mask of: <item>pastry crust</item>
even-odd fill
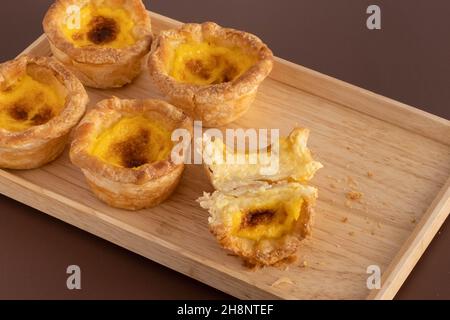
[[[83,84],[90,87],[102,89],[120,87],[132,82],[141,72],[150,49],[153,37],[150,18],[141,0],[58,0],[49,9],[43,21],[44,30],[48,38],[52,52],[56,58],[74,72]],[[74,5],[81,7],[90,3],[105,6],[120,7],[130,13],[132,19],[135,23],[133,30],[136,40],[134,44],[120,48],[113,48],[94,44],[87,46],[78,47],[66,38],[60,26],[63,20],[67,18],[67,7]]]
[[[159,90],[175,105],[181,108],[196,120],[202,120],[204,126],[209,127],[223,126],[239,118],[247,111],[254,100],[259,86],[270,73],[273,66],[273,53],[259,38],[251,34],[233,29],[223,28],[213,22],[207,22],[202,24],[185,24],[178,30],[163,31],[154,42],[148,63],[150,74]],[[199,85],[179,82],[168,74],[167,65],[175,47],[179,44],[192,39],[198,42],[212,41],[225,47],[239,47],[245,52],[256,56],[257,62],[239,77],[231,81],[210,85]]]
[[[32,73],[41,82],[57,80],[65,92],[65,103],[60,113],[41,125],[37,125],[21,131],[9,131],[0,127],[0,167],[11,169],[32,169],[42,166],[58,157],[64,149],[71,129],[75,127],[85,112],[88,101],[88,96],[83,86],[76,77],[53,58],[24,56],[0,65],[0,91],[8,90],[22,76]]]
[[[96,196],[111,206],[129,210],[138,210],[155,206],[159,204],[171,195],[180,180],[184,167],[184,163],[173,162],[171,155],[163,160],[145,164],[136,168],[121,167],[106,162],[89,152],[90,147],[98,135],[124,117],[140,115],[157,120],[160,124],[165,126],[168,130],[185,129],[192,135],[193,127],[192,120],[180,110],[164,101],[156,100],[121,100],[115,97],[99,102],[83,119],[75,131],[74,138],[70,152],[71,161],[82,170],[88,182]]]

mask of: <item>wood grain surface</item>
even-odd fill
[[[297,124],[311,129],[310,145],[317,159],[325,165],[313,181],[320,191],[313,237],[305,241],[298,254],[298,261],[286,270],[268,268],[254,272],[247,270],[237,258],[228,255],[218,245],[207,229],[207,212],[201,209],[195,201],[203,192],[212,190],[200,166],[188,166],[181,184],[171,199],[155,209],[132,213],[107,207],[95,198],[89,190],[80,171],[71,164],[66,153],[60,159],[41,169],[29,171],[0,171],[0,192],[17,200],[235,296],[239,298],[330,299],[392,298],[415,264],[450,211],[450,122],[288,62],[278,59],[273,74],[262,86],[256,102],[249,113],[231,126],[249,128],[280,128],[282,134],[287,134]],[[160,97],[145,72],[135,83],[122,89],[105,91],[89,90],[92,105],[100,99],[114,95],[125,98]],[[366,268],[371,265],[379,265],[383,274],[382,289],[370,292],[366,285]],[[49,55],[50,51],[45,37],[41,37],[25,52],[37,55]],[[154,27],[157,31],[174,26],[177,22],[152,13]],[[346,193],[353,190],[361,192],[364,196],[358,201],[347,200]],[[288,283],[273,284],[283,278],[289,279]]]

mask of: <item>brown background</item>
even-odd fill
[[[155,0],[146,2],[149,9],[182,21],[199,22],[209,20],[253,32],[263,38],[278,56],[441,116],[450,120],[450,22],[448,18],[450,4],[448,0],[425,1],[421,0],[338,0],[279,0],[275,1],[249,0]],[[77,299],[81,298],[94,299],[216,299],[229,297],[222,293],[109,243],[0,195],[0,298],[7,299]],[[450,299],[450,227],[448,219],[396,297],[402,299]],[[2,61],[13,58],[42,32],[41,19],[52,0],[17,0],[2,2],[0,13],[0,57]],[[382,30],[370,31],[365,27],[366,7],[371,4],[379,4],[382,10]],[[66,267],[73,263],[82,268],[82,291],[70,291],[66,289]]]

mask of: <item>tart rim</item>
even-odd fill
[[[82,3],[86,4],[91,3],[81,0],[56,0],[47,11],[43,21],[43,28],[49,42],[72,59],[79,63],[98,64],[123,64],[132,59],[147,54],[150,50],[153,39],[150,16],[141,0],[131,0],[127,1],[133,10],[129,11],[136,25],[136,41],[133,45],[122,48],[118,48],[102,47],[98,45],[94,45],[87,47],[77,47],[67,39],[58,25],[60,15],[65,14],[65,9],[67,5]],[[113,2],[120,2],[120,0],[106,0]]]
[[[26,67],[30,64],[35,64],[39,66],[50,70],[61,84],[67,91],[65,104],[62,108],[60,113],[52,118],[47,122],[41,125],[34,126],[22,131],[10,131],[0,127],[0,147],[16,147],[31,143],[33,141],[40,141],[44,143],[48,141],[62,136],[68,133],[79,121],[85,112],[87,103],[89,99],[84,87],[76,77],[62,65],[53,58],[49,57],[35,57],[24,55],[20,57],[6,62],[0,65],[0,88],[8,82],[26,72]]]
[[[151,52],[148,61],[148,65],[152,78],[163,91],[168,92],[175,97],[192,97],[193,100],[199,103],[207,103],[214,104],[221,103],[225,100],[233,100],[245,95],[252,93],[269,74],[272,70],[274,57],[272,52],[264,42],[255,35],[235,29],[222,27],[214,22],[205,22],[201,24],[193,23],[184,24],[178,29],[162,31],[153,43]],[[223,38],[233,42],[245,43],[253,50],[257,53],[257,62],[240,76],[232,81],[209,85],[201,85],[179,82],[168,74],[165,70],[165,66],[162,59],[167,56],[170,49],[170,42],[177,40],[184,39],[193,34],[202,38],[206,35],[216,38]]]
[[[101,101],[85,116],[76,129],[70,151],[71,162],[83,170],[92,172],[110,180],[121,183],[142,185],[167,175],[184,164],[177,164],[173,162],[170,156],[167,159],[151,163],[147,163],[137,168],[132,168],[120,167],[103,161],[88,151],[94,139],[94,134],[102,132],[103,128],[97,128],[96,125],[106,122],[105,119],[110,119],[118,115],[120,116],[119,120],[126,115],[134,114],[138,115],[148,111],[153,111],[161,114],[170,121],[177,123],[174,129],[187,129],[192,135],[193,127],[193,122],[189,117],[176,107],[162,100],[150,99],[138,100],[120,99],[115,97]]]

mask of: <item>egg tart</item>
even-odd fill
[[[264,151],[278,159],[276,170],[271,172],[263,170],[267,163],[250,161],[252,153],[248,152],[239,155],[238,152],[228,149],[220,139],[216,139],[212,142],[203,142],[211,146],[204,146],[212,156],[205,160],[207,172],[216,190],[213,194],[205,193],[197,202],[210,213],[209,224],[210,230],[224,248],[243,258],[251,266],[264,266],[291,262],[302,240],[311,234],[314,212],[314,207],[318,193],[317,189],[306,184],[322,166],[319,162],[313,160],[307,145],[309,130],[296,127],[288,137],[281,138]],[[231,164],[217,160],[214,155],[225,155],[234,152],[235,159],[239,157],[247,161],[238,164]]]
[[[84,85],[95,88],[109,88],[120,87],[129,83],[140,74],[144,65],[152,43],[152,35],[150,18],[141,0],[57,0],[49,9],[43,21],[44,30],[48,38],[53,55],[75,73]]]
[[[184,167],[183,161],[176,161],[172,155],[175,146],[171,138],[174,130],[178,129],[187,130],[190,137],[193,129],[192,120],[180,110],[164,101],[154,100],[122,100],[114,98],[99,102],[96,107],[89,111],[75,131],[70,153],[71,160],[76,166],[80,167],[95,195],[109,205],[114,207],[131,210],[138,210],[155,206],[159,204],[171,195],[180,180]]]
[[[244,114],[253,102],[257,93],[258,87],[271,71],[273,66],[273,55],[270,49],[257,37],[248,33],[223,27],[211,22],[201,24],[185,24],[178,30],[163,31],[154,42],[148,63],[151,76],[159,90],[175,105],[181,108],[196,120],[202,120],[204,126],[211,127],[222,126],[235,120]]]
[[[311,233],[312,220],[314,212],[313,208],[317,197],[317,188],[303,185],[299,183],[281,183],[272,185],[267,183],[260,184],[249,185],[226,192],[216,191],[212,195],[208,194],[199,199],[201,206],[210,211],[209,226],[211,231],[222,247],[243,258],[249,265],[256,266],[272,265],[289,261],[296,252],[301,241]]]
[[[42,166],[58,157],[64,149],[71,129],[76,126],[84,113],[88,99],[85,89],[76,77],[55,60],[51,58],[23,56],[14,60],[0,64],[0,167],[10,169],[30,169]]]

